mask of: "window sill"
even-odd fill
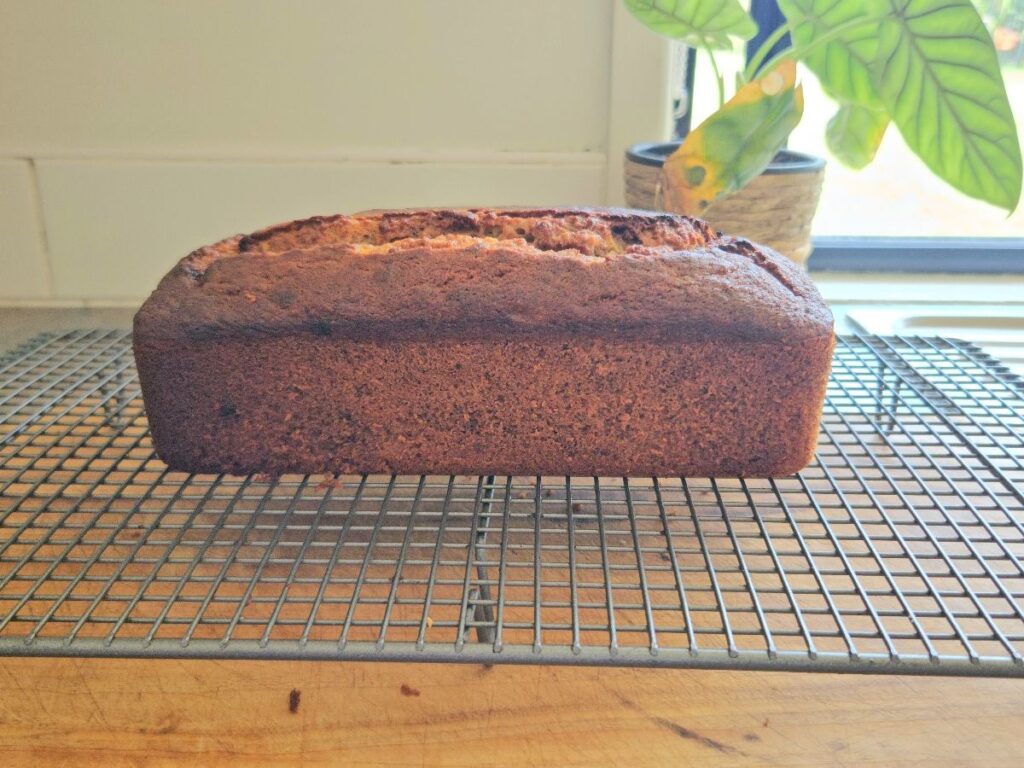
[[[985,351],[1002,360],[1018,375],[1024,375],[1024,275],[994,275],[816,272],[812,270],[810,275],[832,308],[838,333],[859,332],[887,335],[941,335],[976,342]]]
[[[1024,305],[1024,274],[999,274],[899,273],[818,271],[811,266],[810,275],[827,301],[833,304],[855,303],[860,304],[907,304],[911,305],[928,304],[990,305],[995,304]]]

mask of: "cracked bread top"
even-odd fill
[[[705,222],[681,215],[616,209],[562,209],[381,210],[352,216],[315,217],[229,238],[189,254],[164,278],[136,316],[136,330],[155,337],[216,338],[226,333],[250,336],[285,333],[382,338],[500,337],[592,332],[641,337],[699,338],[709,336],[792,341],[832,334],[833,318],[810,279],[786,258],[747,241],[715,233]]]

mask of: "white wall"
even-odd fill
[[[381,3],[351,0],[0,0],[0,300],[8,302],[71,303],[139,300],[187,250],[227,235],[298,216],[375,207],[490,204],[613,204],[621,200],[621,152],[629,142],[662,138],[667,130],[667,45],[636,25],[616,0],[399,0]]]

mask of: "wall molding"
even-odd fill
[[[648,30],[632,17],[622,2],[615,0],[613,8],[611,39],[611,59],[609,81],[606,181],[605,202],[611,205],[622,205],[624,200],[623,158],[625,150],[635,142],[667,140],[671,130],[671,41]]]
[[[0,159],[28,161],[175,162],[270,164],[319,163],[373,165],[515,166],[524,165],[553,167],[604,168],[608,156],[603,150],[598,152],[553,152],[486,150],[424,150],[396,148],[340,148],[331,150],[241,149],[234,147],[198,149],[125,150],[80,148],[51,150],[43,148],[0,148]]]

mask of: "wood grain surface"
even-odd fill
[[[168,661],[6,658],[0,661],[0,761],[4,766],[91,765],[323,766],[330,765],[403,766],[740,766],[763,765],[820,766],[1018,766],[1024,763],[1024,682],[1000,680],[809,674],[332,662]]]

